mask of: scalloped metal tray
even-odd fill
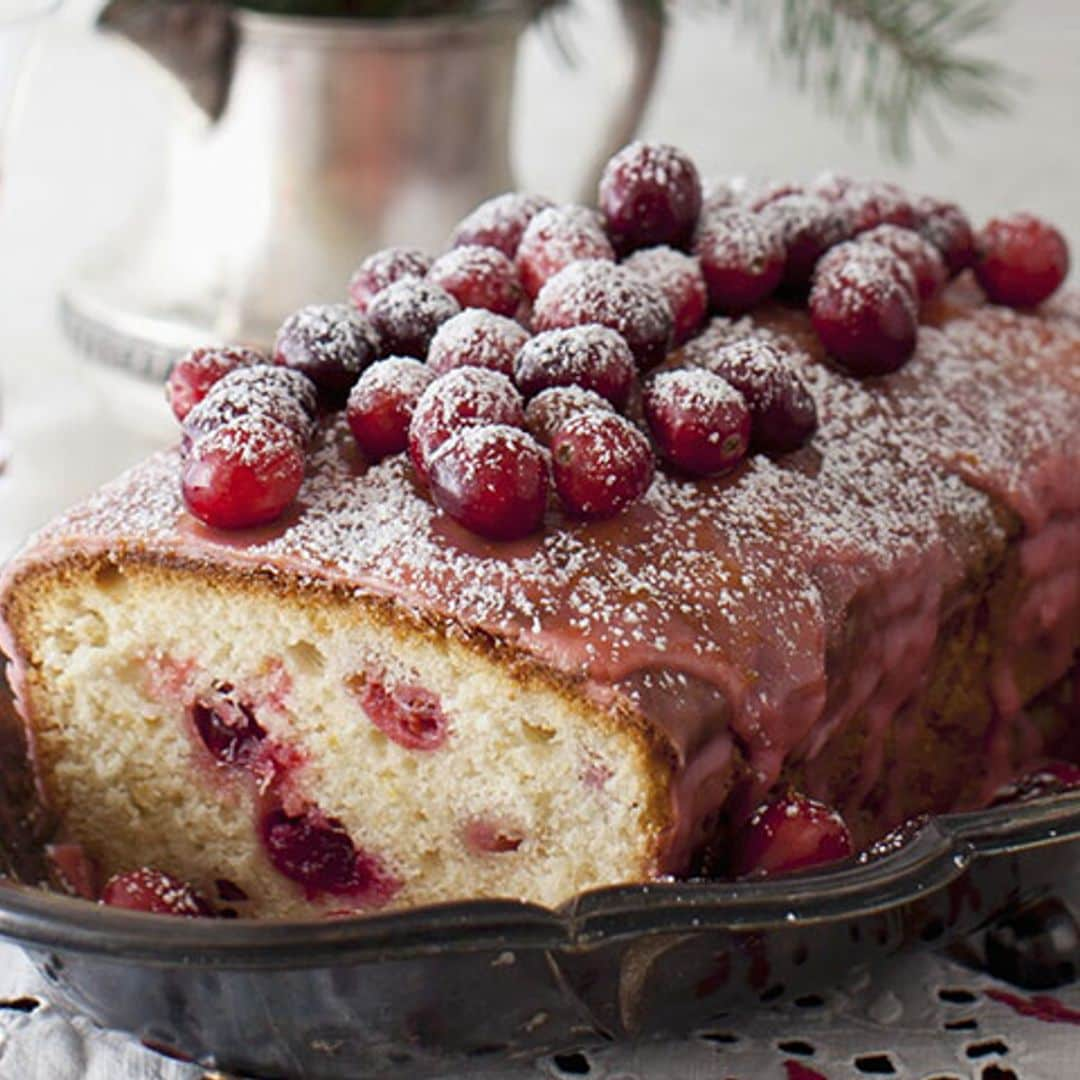
[[[49,828],[37,809],[20,726],[4,694],[0,695],[0,935],[22,945],[53,986],[55,1001],[170,1054],[242,1075],[316,1078],[378,1076],[399,1067],[418,1077],[630,1037],[678,1036],[710,1025],[736,1005],[793,997],[831,985],[853,967],[911,947],[946,944],[984,925],[1008,908],[1080,876],[1080,791],[931,820],[906,845],[878,860],[770,881],[739,883],[696,881],[613,887],[587,892],[557,910],[508,901],[472,901],[356,918],[315,922],[177,920],[105,908],[42,890],[42,843]]]

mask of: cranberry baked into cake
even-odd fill
[[[1076,783],[1080,567],[1080,297],[1057,293],[1069,260],[1061,234],[1029,214],[997,219],[975,234],[957,206],[834,175],[806,184],[702,188],[692,162],[672,147],[634,143],[608,164],[594,209],[505,194],[464,220],[441,257],[398,247],[367,258],[349,285],[350,304],[308,307],[285,320],[271,355],[240,348],[199,349],[178,364],[168,386],[182,444],[137,467],[42,532],[6,570],[0,603],[12,676],[45,799],[58,818],[58,852],[81,851],[81,891],[110,903],[189,915],[306,916],[493,895],[556,905],[587,887],[703,872],[735,876],[791,871],[851,855],[915,815],[984,806],[1022,779],[1027,790]]]

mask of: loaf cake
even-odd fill
[[[320,394],[272,417],[255,405],[267,366],[247,354],[234,428],[267,430],[287,448],[272,465],[285,502],[224,521],[193,475],[218,460],[204,449],[224,422],[208,379],[184,400],[185,446],[155,455],[43,530],[5,570],[0,601],[11,682],[26,720],[36,772],[62,842],[79,845],[100,881],[150,866],[241,914],[290,918],[475,897],[512,897],[554,906],[591,887],[701,872],[735,875],[820,862],[761,852],[772,843],[846,856],[914,815],[985,806],[1015,777],[1077,757],[1080,579],[1080,297],[1064,292],[1035,308],[989,302],[992,264],[984,248],[950,267],[948,244],[901,363],[827,344],[824,270],[795,243],[810,201],[827,202],[829,186],[729,194],[619,215],[618,195],[647,171],[610,168],[597,212],[527,202],[536,230],[506,200],[465,222],[439,273],[416,252],[409,272],[394,281],[392,256],[368,262],[351,287],[355,310],[301,318],[278,340],[276,363],[312,379]],[[569,385],[543,432],[509,409],[431,449],[416,418],[441,379],[471,380],[450,360],[436,379],[425,363],[434,338],[477,297],[462,290],[508,269],[540,287],[500,297],[502,324],[457,330],[504,381],[535,331],[560,335],[553,387]],[[810,405],[809,422],[784,447],[727,364],[760,353],[779,356]],[[768,224],[785,246],[772,284],[722,274],[708,222],[748,235],[741,216]],[[592,302],[589,335],[549,313],[566,276],[632,295],[634,308],[669,316],[661,334],[627,324]],[[467,479],[495,462],[513,461],[518,488],[493,510],[452,489],[448,460],[472,452]],[[382,428],[356,426],[360,396],[407,386],[413,455]],[[846,187],[830,201],[831,250],[897,215],[871,210]],[[605,424],[625,439],[609,478],[600,459],[575,478],[569,453]],[[663,425],[680,387],[725,430],[686,449],[693,430]],[[659,457],[627,479],[640,442]],[[631,359],[574,364],[593,347]],[[878,243],[862,267],[894,267]],[[770,202],[794,199],[799,214],[767,213]],[[623,256],[646,267],[631,288]],[[334,319],[364,324],[342,336]],[[807,829],[781,839],[787,819]],[[600,496],[580,494],[600,474]],[[333,349],[360,359],[335,366]],[[645,264],[667,268],[658,285]]]

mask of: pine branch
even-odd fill
[[[898,157],[909,156],[914,128],[920,123],[932,138],[942,139],[941,112],[967,115],[1004,112],[1015,79],[1001,65],[965,52],[971,39],[996,25],[1004,0],[719,0],[723,5],[736,7],[741,23],[755,32],[777,67],[792,67],[797,87],[815,92],[832,113],[848,117],[856,125],[875,119],[889,150]]]

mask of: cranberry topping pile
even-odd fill
[[[516,192],[496,196],[475,209],[453,231],[448,249],[434,258],[412,247],[391,247],[365,257],[347,286],[350,304],[311,305],[285,319],[275,343],[272,366],[259,354],[239,347],[198,349],[178,363],[169,380],[168,397],[184,431],[183,493],[190,511],[210,526],[228,529],[267,524],[285,512],[299,493],[316,414],[343,408],[359,450],[370,464],[407,451],[417,478],[417,493],[471,531],[491,540],[517,540],[563,519],[601,519],[624,511],[647,492],[658,462],[683,482],[736,472],[747,453],[788,454],[807,444],[817,427],[816,404],[791,355],[762,336],[748,336],[710,351],[671,352],[703,331],[710,314],[739,315],[765,303],[804,307],[829,363],[855,378],[889,375],[908,362],[918,343],[920,318],[932,318],[947,281],[970,270],[990,301],[1022,308],[1042,302],[1060,286],[1068,270],[1068,249],[1058,230],[1027,213],[993,220],[977,233],[956,203],[907,193],[895,184],[827,173],[811,183],[703,184],[691,158],[667,144],[635,142],[614,156],[603,171],[595,209]]]

